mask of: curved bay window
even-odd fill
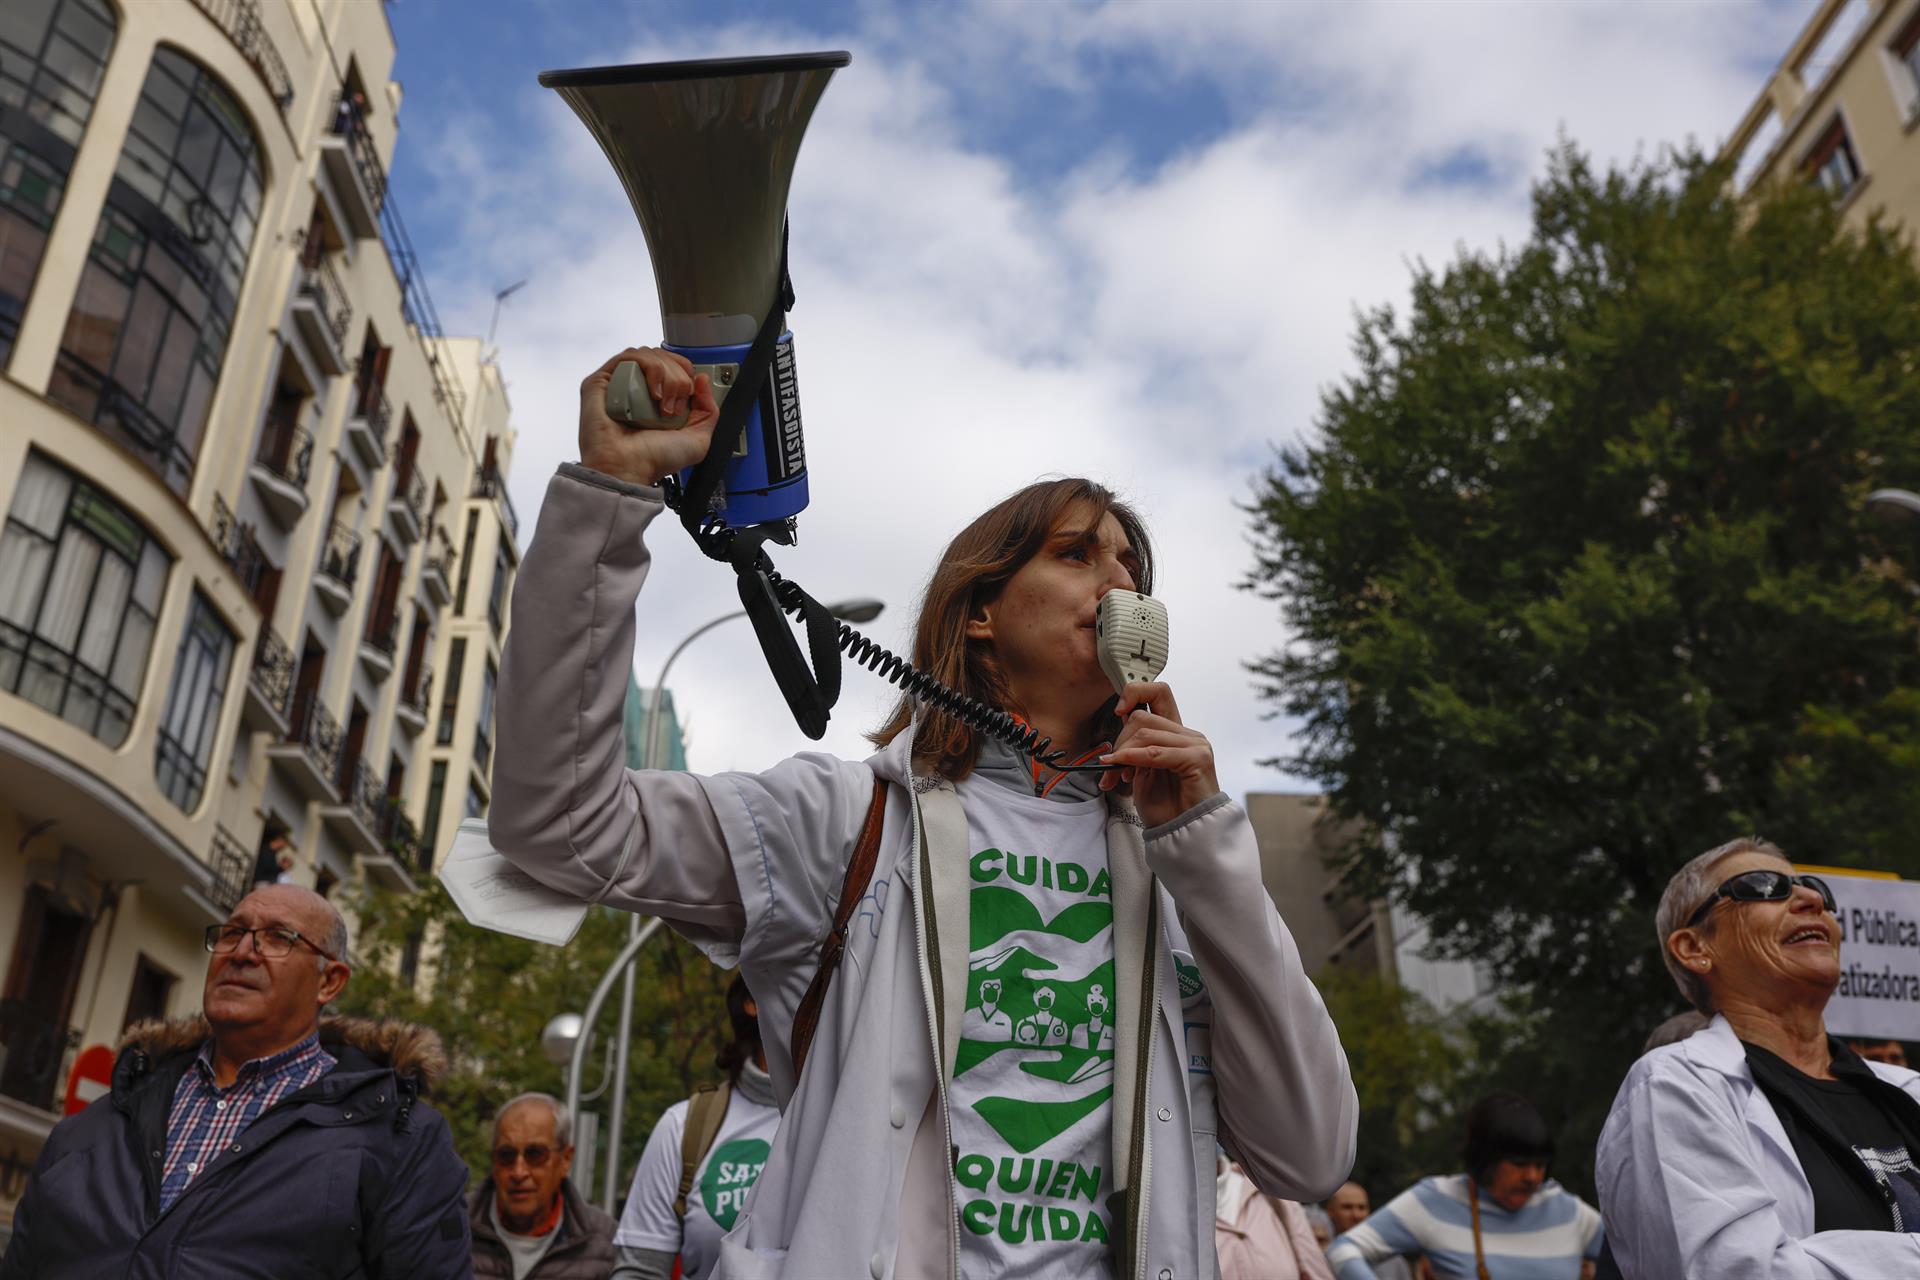
[[[162,791],[183,811],[190,813],[198,806],[204,791],[213,742],[236,644],[234,635],[203,596],[196,589],[176,662],[172,686],[156,744],[156,778]]]
[[[45,246],[115,38],[117,22],[113,11],[101,0],[8,0],[0,6],[0,367],[8,360]]]
[[[162,47],[154,55],[67,322],[48,397],[131,447],[177,493],[185,494],[230,330],[265,187],[261,149],[252,125],[234,98],[198,64],[176,50]]]
[[[135,517],[83,479],[30,452],[0,538],[0,690],[26,698],[115,748],[125,741],[134,714],[170,560]]]

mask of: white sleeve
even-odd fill
[[[636,1170],[613,1242],[618,1246],[678,1253],[682,1246],[682,1223],[673,1209],[682,1173],[681,1145],[689,1102],[681,1101],[668,1108],[654,1127]]]
[[[1713,1088],[1669,1064],[1663,1069],[1643,1058],[1623,1083],[1597,1145],[1596,1172],[1606,1233],[1624,1275],[1706,1280],[1737,1276],[1757,1280],[1858,1280],[1859,1276],[1920,1276],[1920,1236],[1878,1231],[1830,1231],[1792,1238],[1780,1220],[1776,1200],[1757,1170],[1764,1155],[1753,1150],[1747,1121],[1723,1090]]]

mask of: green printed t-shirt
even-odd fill
[[[718,1258],[721,1238],[734,1228],[768,1156],[781,1116],[776,1108],[756,1103],[735,1089],[729,1099],[728,1109],[712,1145],[701,1162],[688,1197],[685,1224],[674,1214],[673,1205],[682,1172],[681,1148],[689,1107],[687,1100],[669,1107],[651,1133],[633,1179],[627,1201],[614,1238],[615,1245],[679,1253],[684,1280],[700,1280],[710,1274]]]
[[[1064,802],[1020,795],[994,783],[969,780],[958,788],[970,836],[970,929],[967,995],[951,1095],[962,1275],[975,1278],[1004,1276],[1071,1277],[1111,1274],[1106,1199],[1112,1190],[1110,1162],[1114,1021],[1113,918],[1105,839],[1105,799]]]

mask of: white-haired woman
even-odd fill
[[[1713,1021],[1690,1039],[1654,1050],[1634,1065],[1617,1096],[1599,1142],[1596,1171],[1606,1232],[1626,1278],[1825,1277],[1920,1276],[1920,1077],[1910,1070],[1866,1063],[1826,1030],[1823,1011],[1838,981],[1840,933],[1830,889],[1816,876],[1799,874],[1779,848],[1762,840],[1741,838],[1695,857],[1670,880],[1655,917],[1662,958],[1686,998]]]

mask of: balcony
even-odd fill
[[[267,748],[268,757],[284,770],[306,799],[335,804],[340,802],[336,784],[342,741],[340,726],[310,689],[296,697],[292,725],[286,739]]]
[[[47,397],[95,426],[102,434],[127,448],[173,492],[185,499],[195,467],[195,456],[179,441],[176,427],[148,412],[144,404],[108,377],[63,349],[58,355]]]
[[[471,496],[478,498],[493,498],[498,500],[500,513],[510,538],[517,539],[517,515],[511,503],[504,478],[495,468],[485,467],[476,474]]]
[[[239,840],[223,827],[217,827],[207,855],[207,864],[211,874],[207,897],[223,916],[229,914],[251,887],[253,860]]]
[[[264,423],[259,445],[249,471],[249,478],[263,505],[283,531],[290,531],[303,515],[309,504],[306,488],[309,479],[314,443],[311,433],[298,425],[291,416],[282,418],[270,416]]]
[[[359,648],[360,659],[369,676],[377,683],[382,682],[391,674],[394,667],[397,629],[397,611],[389,611],[383,618],[377,609],[370,618]]]
[[[417,737],[425,728],[431,696],[432,674],[431,669],[422,669],[416,677],[412,689],[402,688],[395,711],[397,722],[410,737]]]
[[[264,31],[256,0],[193,0],[194,5],[227,35],[238,51],[258,75],[279,108],[284,118],[294,99],[292,81],[285,64],[271,40]]]
[[[377,466],[384,457],[386,436],[393,418],[391,405],[383,389],[369,384],[356,384],[354,401],[350,407],[345,433],[365,466]]]
[[[343,768],[338,779],[340,801],[320,808],[320,817],[354,853],[367,857],[379,854],[382,848],[382,834],[389,801],[373,771],[363,759],[353,761],[350,769]]]
[[[382,824],[382,848],[376,853],[364,858],[362,864],[368,878],[391,890],[410,893],[416,891],[418,882],[430,874],[430,853],[412,822],[394,801],[388,800]]]
[[[297,661],[289,646],[270,626],[263,624],[257,638],[243,706],[243,720],[251,729],[269,732],[280,738],[286,735]]]
[[[389,506],[389,513],[397,536],[403,547],[419,541],[425,525],[427,494],[426,478],[410,460],[395,468],[394,479],[395,492]]]
[[[452,589],[454,553],[443,545],[426,557],[422,565],[420,581],[428,596],[437,606],[444,607],[452,602]]]
[[[349,368],[345,343],[352,316],[352,309],[344,286],[331,259],[314,245],[301,256],[302,273],[291,307],[295,327],[315,363],[331,376],[343,375]]]
[[[338,617],[350,606],[360,560],[361,542],[359,534],[341,522],[336,521],[330,527],[313,585],[323,604],[333,616]]]
[[[263,575],[271,567],[250,526],[240,524],[222,498],[216,495],[214,501],[213,540],[223,559],[235,574],[239,585],[250,598],[255,596]]]
[[[355,238],[372,239],[379,234],[379,215],[386,196],[386,178],[377,151],[358,108],[342,93],[336,95],[330,127],[320,141],[321,158],[329,181]]]

